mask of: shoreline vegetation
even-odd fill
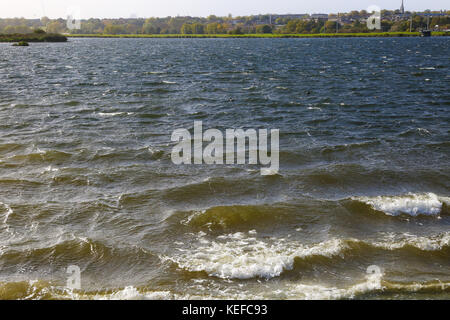
[[[0,43],[28,43],[33,42],[31,43],[44,42],[67,42],[68,38],[64,35],[55,33],[47,33],[41,30],[37,30],[33,33],[19,34],[0,34]]]
[[[25,47],[29,46],[29,43],[24,41],[19,41],[21,42],[15,43],[14,42],[13,46],[18,46]]]
[[[420,37],[422,32],[372,32],[370,33],[329,33],[307,34],[67,34],[66,36],[70,38],[337,38],[360,37]],[[450,32],[432,32],[432,36],[450,36]]]

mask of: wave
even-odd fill
[[[366,244],[373,247],[391,251],[404,249],[411,248],[416,249],[422,251],[434,251],[438,252],[446,248],[450,247],[450,232],[441,234],[427,237],[410,235],[411,234],[403,234],[400,239],[395,240],[381,241],[374,241]]]
[[[207,227],[210,229],[215,229],[237,227],[254,226],[258,224],[275,223],[282,220],[284,221],[289,218],[288,211],[281,207],[259,205],[236,205],[234,206],[222,206],[214,207],[201,211],[197,211],[190,214],[182,223],[194,227]]]
[[[222,194],[226,197],[241,197],[248,196],[254,199],[255,192],[264,192],[264,185],[257,180],[264,179],[256,173],[244,178],[233,178],[217,177],[200,180],[178,186],[165,190],[164,199],[168,201],[173,201],[187,203],[191,202],[194,200],[207,199],[211,199],[211,193]],[[274,180],[272,187],[274,190],[277,186],[277,181]]]
[[[425,136],[423,137],[431,136],[432,134],[430,131],[424,128],[412,128],[414,129],[409,129],[399,134],[399,136],[403,137],[416,136]]]
[[[291,299],[300,300],[335,300],[354,299],[375,294],[380,296],[394,294],[397,299],[399,294],[407,295],[420,293],[441,294],[450,291],[450,282],[435,281],[423,282],[393,282],[384,279],[382,274],[366,275],[366,278],[358,283],[345,287],[330,286],[304,283],[290,283],[277,285],[276,290],[267,290],[266,286],[260,289],[249,291],[243,288],[222,290],[218,288],[203,293],[200,291],[193,294],[187,290],[157,290],[144,287],[127,286],[122,288],[116,288],[107,290],[89,291],[73,291],[62,287],[48,281],[36,280],[16,282],[0,283],[0,300],[54,300],[58,299],[75,300],[204,300],[220,299],[225,300],[246,300],[256,299],[260,300],[277,299],[287,300]]]
[[[99,116],[106,117],[123,116],[124,115],[133,115],[133,113],[131,112],[108,112],[99,112],[97,113]]]
[[[4,227],[6,231],[7,232],[11,234],[10,225],[9,227],[8,221],[11,215],[15,213],[14,212],[10,205],[6,204],[7,203],[0,202],[0,228],[1,226],[0,231]],[[0,257],[2,253],[1,247],[0,250]]]
[[[124,160],[143,159],[147,160],[148,159],[156,161],[164,158],[168,158],[169,156],[164,150],[155,148],[149,147],[141,147],[133,149],[132,148],[126,149],[113,149],[115,148],[103,149],[97,150],[90,160],[96,161],[98,160],[102,160],[119,161]]]
[[[440,293],[449,291],[450,287],[450,282],[441,282],[437,281],[431,282],[418,282],[406,283],[392,282],[384,280],[382,274],[375,274],[371,275],[367,275],[366,280],[357,284],[351,286],[347,288],[329,287],[319,285],[299,284],[294,284],[290,286],[276,298],[312,300],[334,300],[353,299],[373,294],[384,296],[391,294],[403,294],[407,295],[413,293],[420,293],[424,292],[431,293]]]
[[[224,291],[219,288],[215,290],[208,290],[208,293],[203,294],[199,293],[162,291],[157,291],[129,286],[110,293],[76,294],[75,296],[72,292],[71,297],[77,299],[116,300],[208,300],[216,299],[233,300],[255,299],[260,300],[275,299],[292,300],[333,300],[354,299],[372,294],[384,295],[395,294],[427,293],[436,294],[448,292],[450,288],[450,282],[433,281],[425,282],[407,282],[403,283],[384,280],[383,274],[367,274],[364,280],[347,287],[341,287],[301,283],[290,283],[278,285],[276,290],[267,290],[263,291],[255,290],[249,291],[242,288],[236,289],[228,289]]]
[[[107,290],[89,291],[75,290],[71,290],[53,282],[42,280],[27,280],[29,281],[6,282],[0,282],[0,300],[167,300],[186,299],[187,296],[178,295],[167,291],[151,291],[145,288],[137,288],[133,286],[128,286],[124,288],[120,288]]]
[[[285,298],[288,299],[319,300],[328,300],[351,299],[355,298],[357,296],[371,292],[383,290],[382,278],[382,274],[373,274],[371,275],[367,275],[366,280],[362,282],[346,288],[328,287],[320,285],[298,284],[291,285],[285,292]]]
[[[378,140],[373,140],[371,141],[367,141],[348,144],[343,144],[324,146],[320,151],[324,154],[338,152],[351,151],[357,149],[367,149],[372,146],[376,146],[381,144],[382,143]]]
[[[32,280],[34,281],[10,282],[0,282],[0,300],[44,300],[56,299],[56,297],[62,295],[58,293],[58,289],[46,281]]]
[[[168,116],[168,114],[166,113],[139,113],[138,116],[140,118],[156,119],[161,118]]]
[[[72,101],[68,101],[64,103],[64,105],[69,106],[78,106],[82,103],[79,101],[74,100]]]
[[[181,269],[191,272],[204,272],[209,276],[225,279],[248,279],[257,278],[270,279],[281,276],[284,272],[294,270],[297,263],[301,264],[302,260],[312,260],[316,257],[332,259],[336,257],[342,257],[351,255],[356,256],[363,252],[371,250],[385,250],[392,251],[412,248],[421,251],[440,251],[450,246],[450,232],[429,238],[409,236],[401,240],[387,240],[374,242],[355,239],[340,239],[336,238],[314,244],[304,244],[297,241],[289,241],[285,239],[258,239],[256,230],[245,233],[234,233],[220,236],[210,241],[202,231],[197,236],[197,245],[186,248],[179,248],[180,253],[176,256],[160,256],[161,261],[173,263]]]
[[[362,214],[371,217],[381,219],[385,217],[417,217],[421,216],[439,218],[450,213],[450,199],[433,193],[416,194],[411,193],[406,195],[369,197],[363,196],[337,200],[325,200],[306,198],[293,201],[285,201],[269,204],[214,206],[202,210],[180,211],[171,216],[174,224],[181,223],[186,226],[196,229],[215,231],[230,229],[237,231],[263,228],[273,225],[294,225],[309,221],[310,217],[307,212],[313,210],[319,213],[332,212],[336,214],[343,214],[345,219],[349,213],[356,218]],[[195,189],[191,189],[190,196],[197,193]],[[176,188],[176,190],[182,190],[182,188]],[[204,185],[195,185],[199,187]]]
[[[182,249],[181,254],[175,257],[161,256],[162,260],[174,263],[180,268],[192,272],[205,272],[210,276],[226,279],[241,279],[262,278],[269,279],[280,276],[286,270],[292,270],[294,267],[294,259],[297,257],[304,257],[316,254],[331,256],[337,254],[341,251],[341,243],[338,239],[311,247],[300,245],[295,246],[290,243],[289,245],[282,240],[272,242],[272,243],[260,240],[252,236],[256,232],[250,231],[249,235],[242,233],[238,233],[220,236],[216,240],[211,241],[206,238],[204,233],[200,233],[198,241],[201,245],[188,249]]]
[[[9,217],[13,212],[12,208],[8,205],[2,202],[0,202],[0,207],[4,208],[2,209],[4,210],[0,210],[0,213],[4,214],[4,216],[3,223],[7,223],[7,221]]]
[[[408,215],[416,217],[420,215],[431,216],[436,216],[440,214],[444,214],[448,212],[449,198],[445,197],[440,197],[433,193],[418,194],[410,193],[405,195],[393,196],[362,197],[354,197],[350,199],[367,205],[375,211],[382,212],[390,216]]]
[[[168,72],[162,71],[150,71],[142,73],[145,75],[152,75],[156,74],[157,75],[168,74]]]
[[[70,153],[65,152],[56,150],[45,150],[47,151],[38,150],[38,152],[31,153],[27,154],[17,155],[12,156],[6,159],[9,163],[10,161],[17,162],[34,163],[43,162],[62,161],[70,159],[73,155]]]
[[[23,179],[19,179],[11,177],[12,178],[0,178],[0,185],[4,185],[21,186],[21,187],[26,186],[31,186],[29,187],[43,185],[44,183],[40,181],[30,180]]]
[[[4,144],[0,144],[0,154],[7,154],[14,151],[15,151],[26,148],[24,147],[26,146],[21,144],[15,143],[8,143]]]
[[[82,237],[69,237],[73,239],[60,240],[62,239],[51,240],[46,243],[42,243],[40,247],[36,247],[31,249],[12,249],[0,251],[0,257],[4,265],[14,265],[18,267],[25,265],[35,265],[44,268],[47,266],[49,261],[72,261],[78,264],[95,268],[98,264],[103,268],[110,267],[113,269],[126,267],[128,271],[130,263],[137,265],[140,263],[152,263],[160,260],[152,253],[142,248],[135,246],[111,246],[101,241]]]

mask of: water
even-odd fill
[[[450,298],[450,227],[449,54],[450,38],[359,39],[72,39],[66,44],[34,44],[28,48],[16,48],[0,43],[0,299],[106,298],[195,299],[215,298],[236,299],[381,299]],[[231,128],[280,129],[280,173],[273,176],[261,176],[258,165],[175,166],[171,161],[171,133],[178,128],[192,129],[195,121],[203,121],[204,128]],[[67,266],[76,264],[81,270],[81,290],[67,290]],[[381,273],[367,274],[368,267],[375,266]]]

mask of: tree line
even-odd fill
[[[145,19],[141,18],[119,19],[89,19],[81,21],[81,28],[77,30],[69,30],[65,19],[50,19],[46,17],[39,19],[25,19],[21,18],[11,19],[0,19],[0,34],[29,33],[36,29],[42,29],[49,33],[100,34],[118,35],[123,34],[245,34],[268,33],[284,34],[299,33],[332,33],[336,32],[355,33],[370,32],[364,20],[371,15],[366,12],[351,11],[351,13],[336,15],[330,14],[328,19],[295,18],[285,17],[272,18],[268,15],[264,15],[240,17],[224,17],[210,16],[206,18],[198,17],[173,17]],[[382,15],[382,32],[419,31],[427,26],[427,18],[423,16],[412,14],[412,26],[409,19],[396,19],[394,11],[383,10]],[[431,27],[439,26],[441,30],[450,28],[450,16],[431,17],[430,22]]]

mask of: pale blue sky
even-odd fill
[[[95,17],[101,18],[134,17],[147,17],[156,16],[160,17],[181,15],[200,16],[207,16],[211,14],[223,16],[230,13],[234,15],[245,15],[271,13],[332,13],[366,9],[373,4],[385,9],[396,9],[400,7],[401,0],[347,0],[343,1],[331,0],[199,0],[0,0],[0,17],[15,17],[38,18],[45,15],[53,18],[66,17],[68,8],[79,6],[82,18]],[[449,0],[405,0],[405,8],[412,11],[450,9]]]

